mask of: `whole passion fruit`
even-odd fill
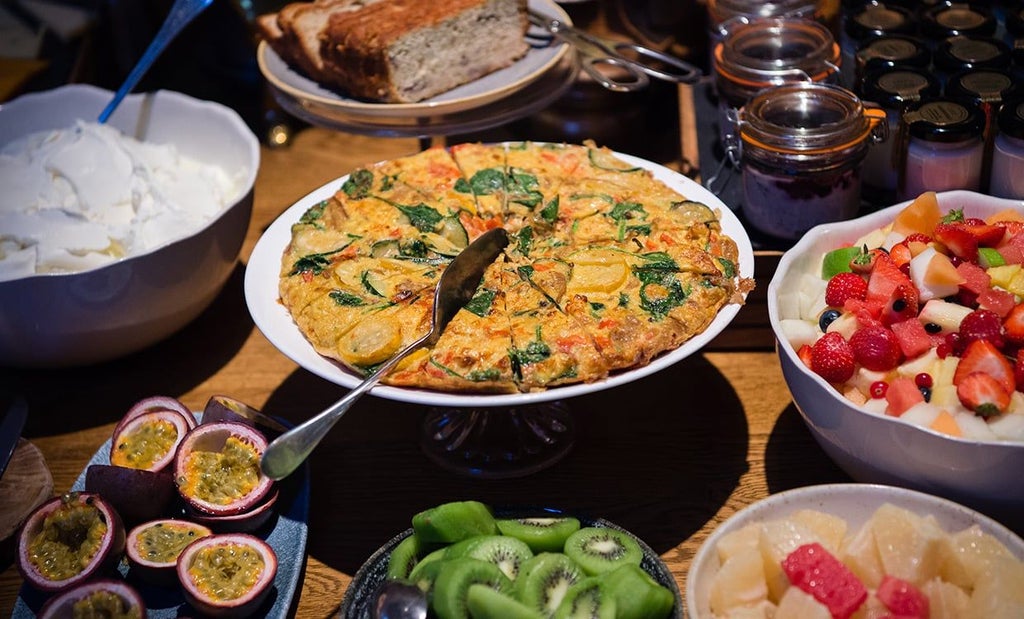
[[[176,494],[171,471],[167,469],[157,472],[98,463],[87,466],[85,481],[85,491],[99,494],[116,510],[127,527],[148,520],[155,519],[166,512]]]
[[[153,584],[166,585],[177,583],[176,565],[179,557],[184,548],[196,540],[211,535],[212,531],[204,525],[184,520],[165,518],[142,523],[128,532],[125,553],[131,570],[131,574]]]
[[[168,467],[173,461],[174,456],[180,443],[192,428],[179,412],[167,410],[154,410],[138,414],[128,421],[117,426],[112,437],[109,460],[112,465],[158,472]]]
[[[270,545],[257,537],[243,533],[226,533],[208,536],[195,541],[182,551],[177,564],[177,573],[185,598],[192,606],[205,615],[221,617],[243,617],[256,612],[271,589],[277,570],[277,557]]]
[[[264,435],[253,427],[238,422],[212,422],[202,424],[188,433],[179,447],[174,463],[174,478],[179,494],[191,508],[203,513],[220,516],[242,513],[253,508],[269,493],[273,482],[261,472],[260,460],[267,445]]]
[[[123,553],[125,545],[125,532],[119,515],[100,495],[92,493],[72,492],[45,502],[31,514],[23,527],[18,539],[18,567],[24,579],[30,586],[45,592],[63,591],[79,584],[117,565]]]
[[[114,434],[118,433],[123,425],[129,422],[137,416],[148,412],[159,411],[170,411],[178,413],[185,419],[190,429],[197,425],[197,421],[189,408],[178,399],[168,396],[157,395],[144,398],[132,405],[115,427]]]
[[[40,610],[39,619],[62,619],[70,617],[105,617],[129,619],[143,619],[146,615],[146,609],[143,599],[135,589],[124,581],[105,578],[100,578],[80,584],[48,600]]]

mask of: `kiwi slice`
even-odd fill
[[[600,577],[589,577],[581,580],[569,588],[554,615],[554,619],[616,619],[616,606],[614,597],[610,593]]]
[[[667,588],[658,583],[638,565],[627,564],[599,576],[614,601],[617,619],[660,619],[668,616],[675,604],[674,594]]]
[[[434,581],[430,605],[439,619],[467,619],[470,617],[467,605],[468,588],[474,584],[482,584],[502,593],[512,593],[512,583],[495,564],[467,557],[441,561],[440,568]]]
[[[474,536],[496,534],[497,530],[494,518],[489,507],[477,501],[462,501],[446,503],[424,510],[414,515],[412,519],[413,530],[421,543],[428,544],[438,543],[451,544]]]
[[[386,575],[387,579],[405,579],[409,577],[413,569],[418,562],[419,547],[418,540],[415,535],[411,535],[398,543],[391,552]]]
[[[428,601],[432,599],[435,581],[445,561],[443,560],[420,561],[411,572],[407,580],[417,586],[427,595]]]
[[[526,561],[534,556],[529,546],[523,542],[515,538],[498,535],[486,535],[466,539],[447,547],[445,554],[445,559],[452,559],[462,557],[470,557],[496,564],[510,580],[515,580],[519,574],[521,565]]]
[[[470,615],[474,619],[544,619],[544,616],[513,598],[497,591],[485,585],[475,584],[469,586],[467,594],[467,605]]]
[[[529,607],[536,610],[546,617],[551,617],[560,605],[568,589],[573,585],[583,579],[585,575],[578,565],[563,553],[539,553],[523,564],[519,577],[514,583],[514,594],[516,598]]]
[[[564,553],[575,562],[589,575],[597,575],[627,564],[639,566],[643,556],[640,546],[630,535],[616,529],[601,527],[585,527],[570,535],[564,546]]]
[[[581,528],[580,520],[572,517],[525,517],[521,518],[497,519],[496,524],[502,535],[513,537],[526,543],[534,553],[547,552],[562,552],[567,537]]]

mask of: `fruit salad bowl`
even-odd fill
[[[914,299],[887,301],[871,318],[863,319],[856,303],[832,301],[842,307],[821,319],[832,308],[825,300],[828,276],[835,267],[823,256],[843,246],[887,246],[903,236],[890,230],[899,215],[903,227],[915,225],[922,215],[908,211],[911,200],[853,220],[814,227],[782,257],[768,288],[770,322],[776,337],[776,351],[796,407],[819,446],[848,474],[858,482],[893,484],[949,498],[995,514],[1024,514],[1024,416],[991,413],[969,396],[983,389],[969,389],[959,377],[950,380],[969,350],[986,348],[980,344],[965,348],[957,330],[966,313],[982,308],[957,294],[957,264],[967,261],[952,257],[940,268],[925,269],[911,261],[901,271],[913,285]],[[916,339],[911,336],[896,338],[895,367],[882,361],[882,369],[863,367],[858,356],[852,376],[842,367],[835,376],[819,366],[834,362],[822,351],[817,372],[810,354],[826,331],[838,331],[843,337],[829,336],[841,354],[849,354],[855,333],[874,320],[893,334],[910,325],[926,352],[903,349]],[[961,190],[930,195],[941,215],[960,208],[969,217],[984,219],[999,213],[1021,213],[1022,203]],[[978,364],[979,374],[1006,374],[1013,382],[1015,345],[1005,344]],[[951,255],[956,241],[918,238],[923,244],[914,247],[919,256],[928,245]],[[1020,412],[1022,394],[1010,388],[1011,409]],[[886,253],[896,261],[903,247]],[[1019,304],[1020,296],[1009,295],[1009,305]],[[870,347],[876,354],[883,344],[873,341]],[[995,330],[1001,336],[1006,329],[996,322]],[[861,277],[874,288],[870,273]],[[1010,262],[1020,257],[1006,249]],[[851,385],[860,385],[861,395],[854,394]],[[987,384],[988,378],[971,378]]]
[[[922,596],[928,599],[932,617],[1016,616],[1020,609],[1019,587],[1024,576],[1024,541],[1004,525],[964,505],[921,492],[886,485],[849,483],[811,486],[777,493],[747,506],[718,526],[697,550],[686,578],[686,616],[690,619],[766,616],[830,616],[824,605],[836,616],[929,616],[927,612],[910,612]],[[818,569],[803,571],[814,544],[821,549],[812,561]],[[980,578],[985,584],[965,593],[963,589]]]

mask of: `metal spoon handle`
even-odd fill
[[[262,457],[261,466],[263,473],[272,479],[279,480],[290,474],[310,455],[312,451],[355,402],[412,351],[418,348],[428,340],[435,330],[431,329],[421,337],[405,347],[380,366],[344,397],[317,415],[281,435],[269,444]]]
[[[98,122],[102,124],[106,122],[110,116],[123,99],[137,84],[156,59],[180,31],[207,7],[212,4],[213,0],[176,0],[157,34],[143,55],[139,60],[112,99],[98,117]]]

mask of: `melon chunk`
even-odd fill
[[[755,606],[767,601],[768,591],[765,579],[764,567],[760,553],[756,548],[749,548],[732,556],[722,564],[711,585],[709,601],[712,611],[717,614],[726,614],[736,607]]]
[[[932,519],[922,517],[908,510],[884,503],[873,515],[870,521],[873,529],[878,552],[885,573],[919,586],[938,575],[943,557],[948,556],[949,541],[945,533]]]
[[[834,619],[827,607],[816,600],[810,595],[792,586],[784,595],[776,611],[776,617],[791,619]]]
[[[930,619],[960,619],[967,616],[970,598],[964,590],[957,586],[939,579],[933,579],[926,583],[921,589],[929,601]]]
[[[921,194],[895,217],[892,226],[893,230],[906,236],[916,232],[931,236],[936,225],[940,222],[942,215],[936,193],[930,191]]]
[[[946,297],[957,293],[964,280],[962,276],[947,256],[939,252],[933,247],[928,247],[912,259],[909,264],[910,278],[919,291],[919,300],[923,302],[933,299]]]
[[[1003,558],[993,561],[989,570],[984,573],[984,577],[979,578],[971,595],[968,616],[984,617],[986,619],[1019,619],[1024,613],[1024,564],[1014,559]]]

